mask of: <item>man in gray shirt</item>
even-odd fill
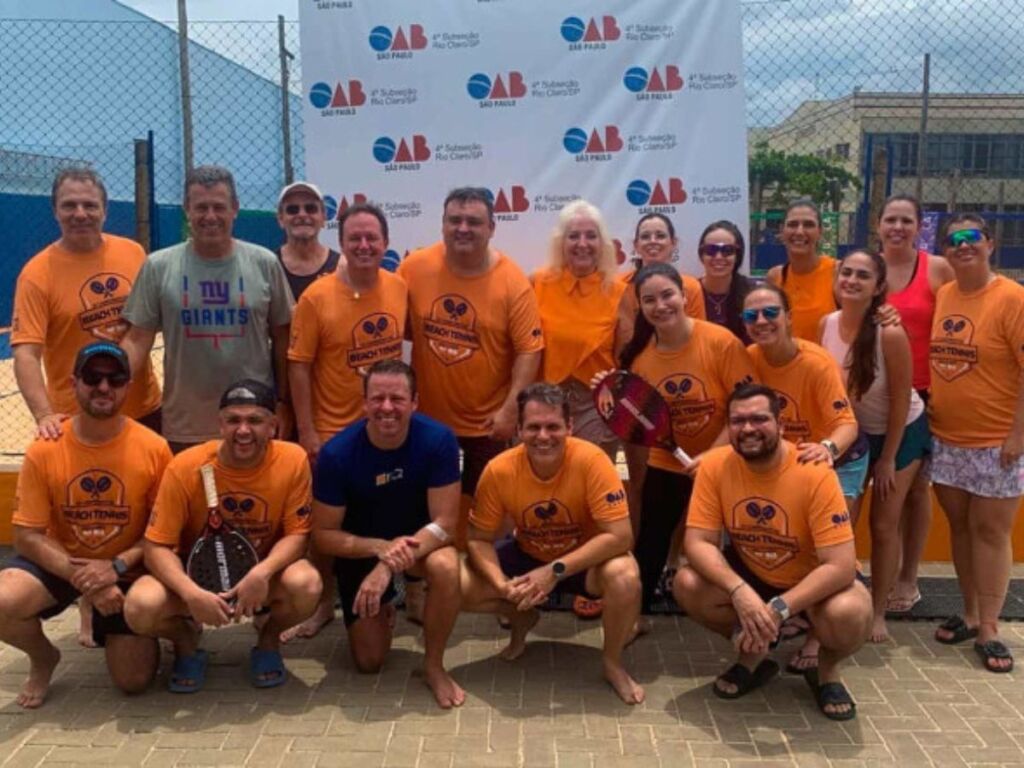
[[[287,392],[286,359],[292,303],[290,291],[278,259],[270,250],[232,238],[232,227],[240,208],[233,178],[229,170],[216,166],[199,166],[186,175],[184,208],[191,234],[186,242],[152,253],[137,276],[122,317],[132,325],[121,343],[136,368],[151,350],[158,330],[164,339],[164,375],[163,434],[175,452],[217,436],[218,399],[228,383],[248,377],[276,387],[281,435],[291,431],[291,416]]]

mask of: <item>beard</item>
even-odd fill
[[[738,440],[733,447],[746,461],[756,461],[767,458],[773,455],[778,448],[781,437],[778,433],[772,436],[762,436],[761,439],[754,444],[744,445],[743,440]]]

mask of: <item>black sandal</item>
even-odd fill
[[[856,705],[844,684],[840,682],[819,683],[817,670],[807,672],[804,677],[810,688],[820,712],[827,718],[834,721],[847,721],[856,718]],[[849,705],[849,709],[845,711],[827,711],[826,706]]]
[[[712,683],[712,689],[716,696],[723,699],[738,699],[753,690],[764,685],[779,673],[779,666],[775,661],[768,659],[763,659],[753,671],[738,662],[733,665]],[[718,686],[719,681],[736,686],[737,690],[733,692],[727,692]]]
[[[968,639],[975,638],[978,634],[978,627],[972,628],[968,626],[962,617],[958,615],[953,615],[946,620],[937,628],[952,633],[951,637],[945,638],[939,636],[935,633],[935,640],[941,644],[950,645],[958,644]]]
[[[1005,644],[998,640],[993,639],[983,643],[974,643],[974,650],[982,661],[984,666],[987,671],[998,674],[1007,673],[1011,672],[1014,666],[1012,654]],[[992,667],[989,662],[993,660],[1003,660],[1009,658],[1010,664],[1005,667]]]

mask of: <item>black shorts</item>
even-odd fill
[[[40,612],[37,617],[44,620],[59,615],[82,595],[71,583],[47,571],[33,562],[19,555],[14,555],[4,563],[3,569],[13,568],[25,571],[36,578],[56,601],[55,605]],[[103,615],[93,607],[92,611],[93,629],[93,639],[99,647],[104,647],[107,635],[135,635],[126,623],[121,612],[107,616]],[[118,581],[117,586],[126,594],[132,582]]]
[[[788,591],[791,587],[777,587],[764,582],[747,567],[738,553],[730,544],[723,549],[723,554],[730,567],[766,602],[776,596]],[[855,576],[857,581],[866,584],[866,579],[858,569]],[[806,619],[806,613],[801,613]]]
[[[501,568],[505,575],[510,578],[522,575],[539,567],[550,564],[537,559],[526,553],[521,549],[513,536],[509,535],[496,542],[495,548]],[[598,598],[586,590],[586,570],[569,576],[557,582],[551,594],[558,594],[581,595],[591,599]]]
[[[354,601],[362,583],[380,561],[376,558],[335,558],[334,565],[334,570],[337,582],[338,596],[341,602],[345,626],[349,627],[360,618],[354,611]],[[393,578],[381,598],[381,606],[393,601],[397,595]]]

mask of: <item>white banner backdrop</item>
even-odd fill
[[[493,244],[517,260],[528,272],[546,263],[548,241],[560,208],[581,196],[600,206],[621,246],[620,259],[630,256],[636,220],[649,210],[667,213],[680,233],[681,270],[700,275],[695,246],[701,230],[715,219],[731,219],[746,233],[748,219],[746,129],[739,0],[609,0],[605,3],[538,0],[448,0],[421,4],[402,0],[302,0],[300,11],[307,175],[325,191],[330,215],[364,198],[381,206],[390,218],[392,258],[440,239],[443,197],[453,186],[486,186],[494,195],[498,226]],[[324,232],[324,243],[337,245],[336,225]]]

